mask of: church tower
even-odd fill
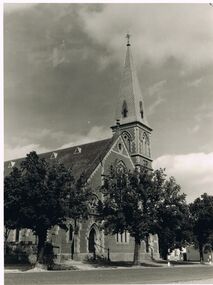
[[[150,144],[150,138],[152,130],[147,121],[145,112],[144,103],[138,80],[131,53],[130,36],[131,35],[127,34],[127,49],[124,70],[122,75],[117,106],[116,113],[116,124],[111,127],[114,133],[117,132],[122,135],[123,139],[135,165],[136,166],[144,166],[150,169],[152,168],[152,164]]]

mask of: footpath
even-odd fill
[[[141,265],[137,266],[132,266],[131,263],[124,263],[114,262],[108,264],[90,263],[78,261],[71,260],[67,260],[62,263],[55,264],[56,269],[50,270],[52,271],[56,271],[77,270],[83,271],[92,270],[101,270],[124,269],[130,269],[156,267],[166,268],[169,267],[173,268],[174,267],[213,267],[213,264],[205,263],[202,264],[198,262],[191,262],[177,263],[173,262],[168,266],[168,262],[154,261],[146,261],[141,263]],[[19,265],[15,265],[11,266],[5,266],[4,271],[4,273],[21,273],[42,272],[46,272],[44,271],[50,272],[50,271],[42,268],[31,268],[30,266],[24,265],[23,266]],[[211,280],[212,283],[207,283],[209,284],[213,284]]]

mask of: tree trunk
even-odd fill
[[[203,249],[203,245],[201,244],[199,244],[199,247],[200,259],[201,264],[204,260]]]
[[[44,252],[44,248],[46,240],[47,234],[47,230],[46,230],[43,232],[38,234],[38,244],[37,259],[37,263],[42,264],[44,263],[44,255],[43,257]]]
[[[141,244],[140,239],[136,238],[135,237],[135,242],[134,253],[134,257],[133,264],[136,265],[140,265],[140,248]]]
[[[161,257],[165,260],[167,260],[168,255],[169,251],[169,248],[168,247],[164,247],[161,252]]]

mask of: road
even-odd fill
[[[5,273],[5,285],[19,285],[44,284],[113,284],[137,284],[164,283],[181,282],[195,280],[200,280],[202,284],[205,283],[205,279],[213,279],[213,266],[196,266],[190,267],[187,266],[183,267],[159,268],[134,268],[100,270],[70,271],[35,272],[31,273],[27,272],[23,273]]]

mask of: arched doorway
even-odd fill
[[[89,253],[95,253],[95,246],[96,232],[94,228],[93,227],[90,231],[88,241],[88,249]]]

